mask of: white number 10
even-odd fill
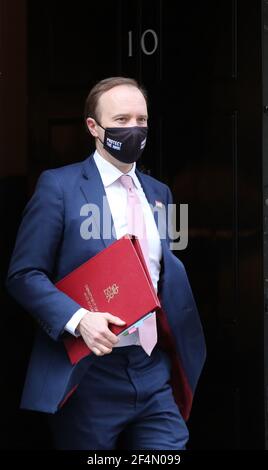
[[[155,31],[151,29],[146,29],[143,33],[141,37],[140,44],[142,50],[145,55],[150,55],[154,54],[157,49],[158,45],[158,37]],[[133,56],[133,42],[132,31],[128,31],[128,56],[131,57]],[[145,38],[148,34],[152,35],[154,43],[153,46],[154,47],[150,50],[147,49],[145,43]]]

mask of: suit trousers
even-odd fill
[[[49,415],[49,422],[52,432],[55,448],[69,450],[104,450],[121,449],[132,450],[153,449],[158,450],[169,449],[180,450],[185,449],[188,438],[188,430],[175,402],[170,384],[171,363],[167,353],[157,346],[149,357],[140,346],[130,346],[114,348],[110,354],[102,356],[95,356],[94,361],[83,378],[74,394],[70,397],[66,404],[54,415]]]

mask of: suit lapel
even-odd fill
[[[160,199],[161,201],[161,195],[160,195],[155,191],[141,172],[137,171],[136,172],[137,176],[139,179],[144,191],[146,197],[152,209],[156,207],[156,201]],[[153,210],[153,214],[159,234],[163,236],[161,237],[160,235],[161,246],[162,244],[162,249],[164,249],[164,244],[163,235],[161,234],[166,234],[166,228],[165,230],[166,221],[166,217],[160,217],[158,216],[158,212],[157,210]],[[163,203],[163,207],[165,207],[164,202]],[[164,224],[163,228],[162,224]]]
[[[146,179],[142,173],[138,171],[136,171],[137,176],[140,181],[141,184],[147,199],[152,208],[153,207],[155,206],[156,196],[155,192],[151,186],[150,186],[146,180]],[[156,222],[157,222],[156,216],[155,212],[154,215]]]
[[[99,217],[94,217],[95,225],[99,233],[101,239],[106,247],[116,240],[113,234],[112,228],[114,224],[103,184],[98,170],[92,155],[82,163],[82,175],[80,188],[87,202],[96,206],[99,210]]]

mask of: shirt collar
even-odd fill
[[[93,157],[100,174],[104,187],[108,187],[120,178],[124,174],[117,168],[112,164],[103,158],[96,150],[94,153]],[[135,172],[136,168],[136,162],[134,162],[132,168],[127,174],[131,176],[136,187],[138,188],[142,187],[139,181]]]

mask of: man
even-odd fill
[[[115,449],[119,438],[126,449],[184,449],[188,439],[188,431],[185,422],[189,416],[193,394],[205,357],[205,349],[201,325],[185,271],[181,263],[170,251],[168,233],[161,240],[150,204],[166,208],[172,201],[169,187],[136,170],[136,163],[146,143],[148,117],[145,91],[133,79],[117,77],[100,81],[90,92],[86,102],[85,117],[88,130],[95,139],[97,151],[83,162],[44,172],[40,177],[34,195],[26,207],[9,270],[7,285],[10,292],[36,319],[40,327],[33,350],[22,398],[22,407],[50,413],[50,421],[56,447],[60,449]],[[161,300],[161,310],[155,313],[132,333],[119,339],[109,330],[109,324],[124,325],[123,320],[106,312],[88,312],[56,288],[54,283],[129,231],[128,218],[132,196],[138,202],[146,234],[147,252],[146,257],[153,284]],[[112,216],[115,236],[104,237],[102,222],[96,224],[98,235],[90,238],[81,236],[81,207],[88,203],[95,204],[106,217]],[[93,353],[72,367],[61,339],[69,334],[81,336]],[[147,328],[152,345],[146,350],[144,334]],[[105,212],[103,202],[106,196],[108,204]]]

